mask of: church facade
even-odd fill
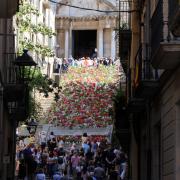
[[[92,57],[95,52],[98,57],[103,57],[116,58],[116,33],[115,31],[117,19],[117,14],[116,1],[98,0],[73,0],[71,1],[62,1],[60,2],[65,3],[70,6],[65,6],[61,4],[58,5],[56,15],[57,46],[56,51],[58,57],[64,58],[68,58],[72,56],[75,58],[88,57]],[[80,9],[76,7],[80,7],[91,9],[91,10]],[[75,8],[71,6],[76,6]]]

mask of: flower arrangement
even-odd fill
[[[112,98],[116,92],[117,84],[119,78],[118,73],[115,66],[108,67],[100,66],[99,68],[91,67],[93,68],[79,67],[70,67],[67,73],[62,75],[62,89],[60,97],[60,100],[52,105],[48,112],[47,119],[48,123],[56,124],[62,127],[77,128],[98,128],[105,127],[108,125],[112,124],[112,118],[109,113],[109,109],[111,109],[113,105],[113,102]]]

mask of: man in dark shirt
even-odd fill
[[[114,149],[112,148],[110,148],[107,153],[106,156],[106,166],[108,170],[108,172],[109,172],[115,168],[115,166],[116,156],[114,152],[113,153]]]

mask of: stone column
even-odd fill
[[[116,46],[115,36],[115,32],[112,28],[111,33],[111,58],[113,58],[114,59],[116,55],[116,49],[115,44]]]
[[[67,28],[65,31],[65,58],[68,58],[69,48],[69,31]]]
[[[69,35],[69,56],[68,57],[72,55],[72,35],[73,23],[74,22],[70,21]]]
[[[69,56],[68,57],[72,55],[72,29],[70,27],[69,34]]]
[[[98,53],[98,57],[103,57],[103,28],[99,28],[97,31],[97,43]]]

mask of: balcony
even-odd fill
[[[119,16],[117,20],[117,26],[119,43],[118,41],[119,54],[120,60],[125,73],[127,73],[128,63],[130,49],[131,43],[131,38],[132,34],[131,29],[131,14],[128,12],[131,11],[132,5],[132,1],[128,0],[124,0],[122,1],[118,1],[119,5],[119,11],[120,11],[118,15]]]
[[[19,0],[3,0],[1,1],[0,12],[0,18],[11,18],[16,12],[18,8],[18,4]]]
[[[127,113],[137,113],[143,111],[145,108],[145,103],[144,99],[140,98],[136,98],[134,95],[133,90],[133,82],[132,84],[133,80],[131,78],[132,76],[131,69],[128,69],[127,82],[127,89],[126,87],[127,91],[126,93],[127,95]]]
[[[16,70],[13,63],[15,59],[16,58],[15,53],[8,53],[10,54],[5,54],[4,57],[5,62],[4,65],[5,66],[2,70],[1,68],[1,77],[4,90],[4,100],[7,102],[12,102],[17,101],[22,98],[22,97],[24,93],[24,85],[22,84],[17,83],[16,78]]]
[[[22,121],[28,117],[28,101],[29,93],[28,89],[25,85],[19,84],[13,83],[15,84],[9,83],[11,84],[6,83],[8,84],[4,84],[4,100],[5,104],[8,109],[8,111],[10,118],[15,120],[18,121]]]
[[[5,54],[3,59],[5,60],[4,67],[5,68],[1,69],[0,75],[3,87],[3,94],[4,104],[8,111],[9,115],[10,118],[18,121],[22,121],[27,118],[28,114],[28,105],[29,91],[26,84],[20,83],[17,81],[16,74],[16,70],[14,66],[14,61],[16,57],[17,56],[13,53]]]
[[[134,77],[135,77],[134,82],[134,96],[137,98],[141,98],[145,99],[150,98],[155,94],[158,89],[159,84],[158,81],[159,77],[158,70],[154,69],[151,64],[150,61],[147,56],[149,49],[147,45],[145,46],[140,46],[135,58],[135,62]]]
[[[28,118],[28,103],[29,101],[28,96],[29,98],[28,94],[29,92],[27,88],[25,88],[24,92],[25,93],[21,95],[21,99],[15,100],[17,101],[10,102],[4,101],[6,102],[6,106],[8,109],[8,111],[10,119],[16,120],[16,122],[23,121]]]
[[[123,68],[125,73],[127,72],[127,67],[129,55],[130,48],[131,42],[131,30],[126,29],[122,29],[120,30],[119,31],[119,55],[121,62]]]
[[[180,37],[180,1],[178,0],[169,0],[169,21],[170,29],[172,32],[174,36],[176,36]]]
[[[159,0],[155,11],[152,17],[151,22],[151,27],[152,31],[151,38],[151,44],[152,48],[151,55],[151,60],[153,67],[155,67],[157,69],[173,69],[177,67],[180,63],[180,42],[178,39],[171,36],[169,31],[167,22],[164,22],[163,19],[163,1],[161,0]]]

